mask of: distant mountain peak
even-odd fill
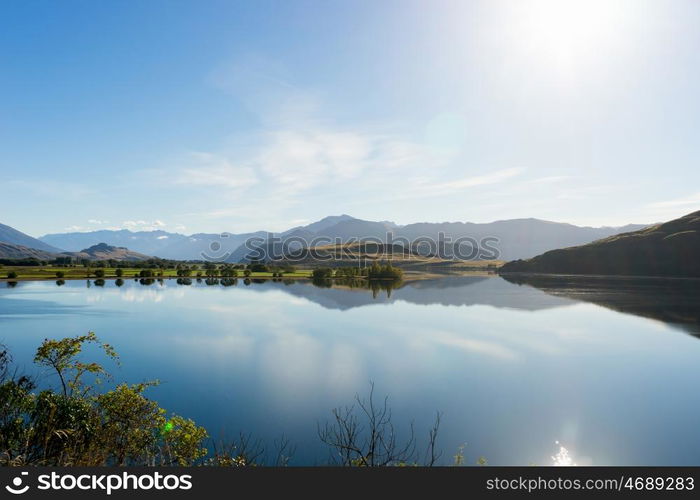
[[[345,214],[334,216],[327,216],[317,221],[301,227],[295,228],[293,229],[303,229],[307,231],[316,232],[322,231],[329,227],[344,221],[359,220],[349,215]]]
[[[323,218],[316,222],[334,222],[334,223],[345,220],[358,220],[358,219],[354,217],[347,214],[343,214],[339,215],[333,215],[327,216]]]

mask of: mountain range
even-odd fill
[[[622,227],[585,227],[530,218],[506,220],[489,223],[471,223],[467,222],[417,223],[400,226],[388,221],[371,221],[359,219],[346,215],[327,217],[307,225],[295,227],[280,233],[261,231],[246,233],[200,233],[189,235],[161,231],[102,230],[98,231],[47,234],[38,239],[47,246],[75,251],[100,243],[128,248],[139,253],[165,258],[184,260],[201,260],[205,255],[211,258],[232,261],[241,261],[250,252],[244,243],[256,238],[261,241],[274,237],[282,241],[293,239],[292,241],[324,239],[319,245],[326,245],[332,242],[347,242],[353,239],[373,238],[386,242],[388,232],[395,239],[403,238],[412,242],[420,238],[438,239],[441,234],[454,239],[468,237],[479,241],[485,237],[497,238],[498,242],[493,245],[499,250],[498,258],[504,260],[525,259],[553,249],[583,244],[614,235],[643,228],[646,225],[630,225]]]

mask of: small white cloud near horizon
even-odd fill
[[[94,219],[88,219],[88,226],[78,225],[71,225],[63,228],[65,232],[89,232],[106,230],[109,231],[117,231],[126,229],[132,231],[150,231],[163,230],[169,226],[166,223],[158,219],[150,221],[140,219],[136,220],[124,220],[121,224],[113,225],[106,225],[110,223],[106,220]],[[183,231],[187,228],[182,224],[177,224],[172,229],[176,231]]]
[[[127,220],[122,222],[121,228],[126,229],[133,231],[151,231],[160,230],[168,226],[163,221],[159,220],[150,221],[140,220]]]

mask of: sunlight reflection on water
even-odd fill
[[[577,465],[574,461],[567,448],[561,445],[559,441],[554,441],[559,447],[558,453],[551,457],[553,462],[553,466],[575,466]]]

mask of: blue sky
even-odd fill
[[[3,1],[0,34],[0,169],[3,181],[0,221],[33,235],[100,228],[162,229],[187,233],[283,229],[333,214],[347,213],[362,218],[392,220],[401,224],[422,221],[488,221],[529,216],[592,226],[661,221],[700,209],[700,2],[688,1],[400,1],[65,1]]]

